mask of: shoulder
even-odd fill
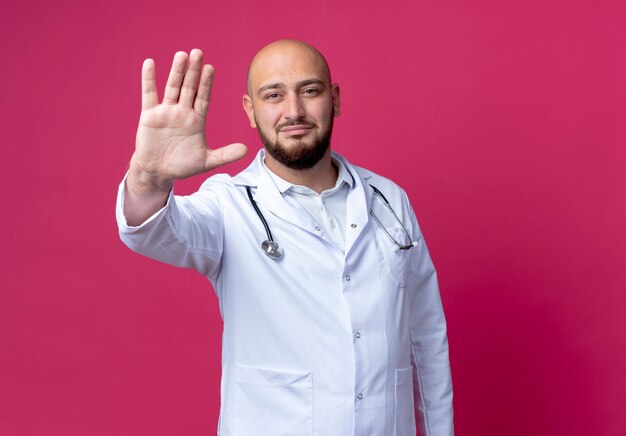
[[[262,162],[263,154],[261,149],[255,157],[245,169],[233,176],[223,173],[215,174],[205,180],[201,187],[199,192],[207,190],[215,190],[220,191],[225,194],[237,191],[238,187],[247,186],[256,186],[261,177],[262,169]]]
[[[371,187],[371,189],[376,188],[393,204],[403,204],[408,202],[408,198],[405,190],[392,180],[375,172],[360,166],[351,164],[342,158],[344,163],[348,168],[360,181],[366,190]]]
[[[342,157],[342,161],[359,181],[362,185],[366,192],[371,189],[371,197],[378,196],[374,191],[378,191],[389,203],[396,213],[399,213],[406,220],[414,219],[414,212],[409,199],[408,195],[404,189],[392,180],[371,170],[355,165],[349,163]]]
[[[212,209],[216,208],[221,209],[223,205],[229,203],[230,198],[235,190],[235,186],[230,175],[226,174],[215,174],[204,180],[199,189],[189,195],[176,195],[175,198],[178,205],[184,208],[203,210],[207,208]]]
[[[237,202],[241,199],[244,192],[234,176],[220,173],[221,174],[215,174],[205,180],[200,187],[198,191],[191,195],[200,202],[211,202],[223,208]]]
[[[230,187],[234,187],[233,178],[228,174],[220,174],[222,173],[213,175],[205,180],[200,187],[199,192],[216,189],[220,190],[224,190]]]
[[[368,184],[373,185],[380,189],[384,188],[387,190],[401,192],[403,193],[404,191],[400,186],[390,179],[386,177],[365,168],[357,166],[353,166],[356,172],[363,181]]]

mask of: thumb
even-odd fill
[[[245,156],[248,150],[244,144],[240,143],[235,143],[213,150],[207,150],[207,154],[205,164],[205,171],[209,171],[221,166],[231,163]]]

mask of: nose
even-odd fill
[[[286,99],[285,102],[286,105],[284,115],[286,119],[292,120],[296,120],[304,118],[305,113],[303,105],[299,95],[295,93],[290,93]]]

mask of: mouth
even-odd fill
[[[300,124],[298,125],[293,125],[285,126],[279,129],[279,131],[287,136],[297,136],[304,135],[311,131],[314,127],[310,125]]]

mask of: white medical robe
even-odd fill
[[[128,227],[122,211],[124,183],[119,188],[117,215],[121,238],[133,251],[169,264],[196,269],[211,281],[218,297],[224,324],[220,422],[218,432],[220,436],[345,436],[415,436],[416,420],[423,436],[452,436],[452,392],[445,321],[434,268],[414,214],[404,191],[388,179],[352,165],[334,152],[333,157],[342,161],[356,181],[347,196],[345,252],[330,242],[319,225],[302,209],[292,207],[283,198],[262,163],[263,149],[248,168],[234,177],[220,174],[208,178],[197,193],[187,196],[176,196],[171,193],[166,206],[138,227]],[[279,261],[267,257],[259,246],[267,235],[247,196],[245,186],[251,186],[254,197],[284,255]],[[370,183],[383,193],[417,245],[409,250],[397,250],[395,244],[370,215],[370,208],[398,243],[411,243],[381,198],[373,192]]]

